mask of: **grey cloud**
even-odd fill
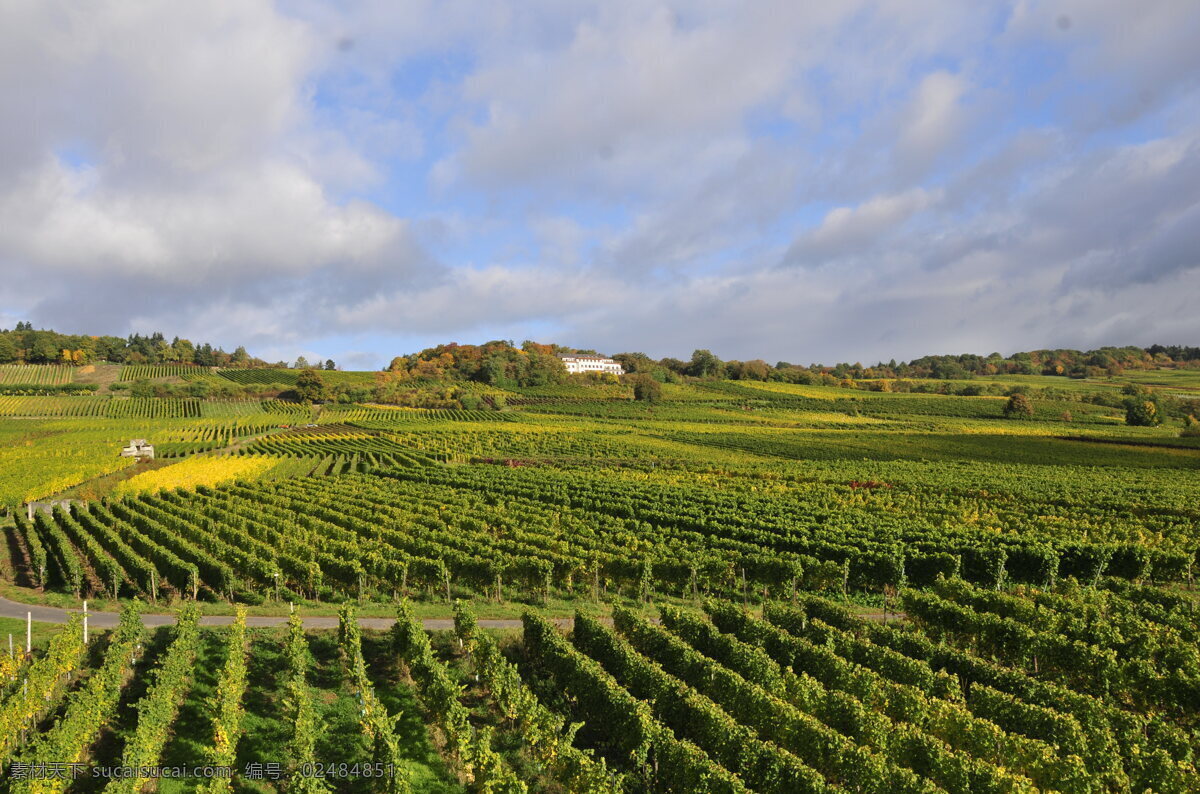
[[[119,332],[157,327],[171,333],[294,353],[331,334],[418,336],[535,332],[584,345],[682,355],[703,346],[730,357],[861,359],[969,350],[1195,339],[1200,208],[1196,29],[1200,11],[1179,3],[993,3],[986,8],[1012,16],[1004,36],[994,37],[995,16],[973,4],[937,2],[835,4],[675,2],[408,3],[229,0],[181,8],[166,4],[51,3],[10,5],[0,30],[0,89],[8,98],[0,134],[0,313],[70,330]],[[1051,121],[1029,119],[1006,70],[1032,41],[1068,64],[1032,88],[1040,102],[1075,102]],[[433,199],[413,223],[359,197],[380,186],[396,160],[426,170]],[[394,85],[396,70],[446,57],[458,68],[403,96]],[[1160,122],[1159,140],[1130,143],[1130,121]],[[480,253],[479,239],[501,239],[505,249]],[[340,101],[322,107],[316,83]]]
[[[1116,0],[1033,0],[1014,5],[1005,35],[1016,42],[1037,41],[1063,50],[1071,69],[1064,75],[1047,75],[1048,84],[1104,79],[1104,91],[1073,92],[1062,100],[1081,123],[1092,130],[1131,123],[1162,109],[1182,94],[1200,87],[1200,48],[1195,46],[1200,33],[1200,5],[1172,0],[1148,0],[1132,3]],[[1057,23],[1064,17],[1071,21],[1065,29]]]

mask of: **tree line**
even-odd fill
[[[192,364],[204,367],[288,367],[286,362],[272,363],[250,356],[244,346],[239,346],[231,353],[209,343],[196,343],[176,336],[169,342],[160,331],[148,335],[132,334],[127,337],[64,334],[49,330],[34,330],[29,322],[19,322],[14,329],[0,329],[0,364],[14,363],[84,365],[95,362],[107,362],[121,364]]]

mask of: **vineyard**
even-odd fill
[[[13,365],[0,365],[0,386],[23,386],[27,385],[46,386],[60,386],[69,384],[74,380],[75,368],[70,366],[55,366]]]
[[[131,606],[115,629],[85,645],[77,618],[56,633],[45,652],[17,665],[8,679],[27,682],[0,702],[0,759],[11,774],[53,761],[108,766],[223,766],[246,784],[265,773],[270,791],[762,791],[767,792],[1196,791],[1195,734],[1200,693],[1193,600],[1153,597],[1112,581],[1086,591],[1036,589],[1004,594],[948,579],[929,592],[904,591],[901,605],[912,617],[904,623],[867,619],[838,603],[809,593],[754,609],[712,597],[687,606],[661,604],[653,621],[639,609],[615,605],[609,622],[579,610],[565,627],[526,607],[518,639],[484,630],[473,606],[455,602],[453,632],[427,632],[404,600],[389,631],[360,629],[352,606],[341,608],[338,630],[306,631],[296,613],[279,629],[246,629],[244,608],[229,629],[198,628],[195,605],[184,605],[175,626],[147,636]],[[65,791],[68,780],[13,781],[13,791]],[[205,791],[230,790],[225,780],[197,778],[190,786]],[[1116,627],[1096,625],[1098,613],[1113,614]],[[115,779],[104,790],[140,790]],[[1019,646],[1003,635],[1023,631]],[[1170,659],[1172,673],[1153,672]]]
[[[255,368],[257,369],[221,369],[216,373],[221,377],[241,385],[253,384],[268,385],[272,384],[295,385],[301,370],[287,369]],[[374,384],[376,372],[350,372],[321,370],[319,374],[324,382],[331,384],[356,384],[369,386]]]
[[[38,764],[231,766],[234,780],[160,781],[159,791],[726,792],[1200,792],[1200,598],[1195,588],[1200,519],[1200,449],[1171,428],[1127,428],[1115,409],[1065,398],[1034,399],[1031,420],[1005,420],[997,397],[859,392],[832,387],[732,383],[670,384],[657,404],[630,401],[626,387],[573,385],[510,390],[504,410],[90,397],[0,397],[0,500],[11,508],[39,498],[68,501],[1,521],[9,550],[2,581],[6,598],[106,610],[126,617],[85,641],[74,619],[29,658],[0,654],[0,759],[10,791],[143,791],[135,781],[13,779]],[[142,464],[116,454],[131,437],[151,440],[157,459]],[[143,629],[136,611],[176,615],[173,627]],[[420,620],[453,618],[454,630],[427,630]],[[206,625],[203,615],[239,616],[234,625]],[[298,614],[322,616],[337,629],[303,624]],[[249,628],[247,618],[283,625]]]
[[[207,369],[189,364],[158,364],[156,365],[127,365],[122,367],[120,374],[120,379],[125,381],[142,380],[140,379],[183,378],[192,375],[207,373]]]

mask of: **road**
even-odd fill
[[[82,611],[37,605],[28,605],[0,597],[0,616],[24,620],[30,613],[34,621],[59,624],[66,623],[70,615]],[[89,628],[111,628],[117,625],[118,613],[94,611],[89,610]],[[287,622],[287,617],[247,616],[247,627],[263,628],[281,625]],[[519,628],[523,625],[519,619],[478,619],[479,627],[494,629]],[[302,617],[304,627],[314,629],[337,628],[338,617]],[[172,625],[176,619],[174,615],[146,613],[142,615],[142,622],[149,627]],[[357,620],[362,628],[387,629],[395,622],[393,618],[378,618],[362,617]],[[428,618],[421,621],[428,630],[447,630],[453,628],[453,618]],[[202,616],[198,622],[203,626],[218,626],[232,624],[233,616]],[[559,625],[570,626],[570,617],[556,620]]]
[[[25,620],[28,612],[34,621],[59,624],[66,623],[70,615],[82,611],[37,605],[29,605],[0,597],[0,616]],[[118,613],[94,611],[89,611],[89,626],[93,628],[111,628],[117,625]],[[303,627],[313,629],[334,628],[338,627],[338,618],[330,616],[310,616],[302,618]],[[480,618],[477,623],[481,628],[498,629],[521,628],[522,622],[518,619],[492,619]],[[266,628],[286,624],[287,617],[247,616],[247,626],[253,628]],[[176,619],[175,615],[145,613],[141,616],[144,624],[149,627],[172,625]],[[359,617],[358,622],[363,629],[388,629],[396,622],[391,618]],[[428,630],[453,630],[453,618],[422,618],[423,627]],[[219,626],[232,624],[233,616],[210,616],[201,616],[199,623],[203,626]],[[573,622],[573,618],[565,617],[552,620],[561,627],[569,628]],[[883,621],[883,614],[865,614],[860,616],[879,623]],[[891,612],[889,616],[893,622],[902,616]]]

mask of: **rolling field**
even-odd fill
[[[631,403],[616,386],[525,389],[502,411],[59,397],[0,398],[0,495],[8,506],[70,490],[74,506],[7,520],[4,595],[19,601],[176,614],[175,627],[145,629],[134,616],[84,643],[78,622],[39,631],[39,650],[0,666],[0,763],[80,762],[100,766],[210,763],[237,768],[235,791],[344,791],[1194,792],[1200,790],[1200,620],[1194,581],[1200,535],[1200,449],[1172,427],[1127,428],[1119,410],[1070,399],[1035,399],[1032,420],[1003,419],[1004,398],[867,392],[815,386],[729,382],[671,386],[660,404]],[[198,613],[288,616],[290,602],[306,615],[341,615],[339,628],[198,626]],[[130,437],[148,438],[166,459],[143,471],[116,453]],[[100,790],[91,780],[8,782],[12,791]],[[227,790],[193,777],[159,783],[160,791]],[[427,630],[415,615],[454,618],[454,630]],[[394,618],[391,628],[360,628],[353,615]],[[481,628],[493,616],[510,620],[503,628]]]

